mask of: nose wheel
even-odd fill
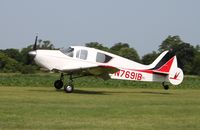
[[[65,92],[70,93],[72,93],[74,89],[74,86],[71,84],[66,84],[64,87]]]
[[[73,82],[72,74],[71,76],[70,74],[69,80],[65,86],[64,87],[65,92],[70,93],[72,93],[74,89]]]

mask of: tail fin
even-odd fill
[[[151,64],[155,64],[153,65],[155,66],[151,65],[154,66],[150,69],[153,70],[153,71],[158,73],[169,74],[171,68],[173,65],[173,68],[177,68],[177,61],[176,56],[172,56],[169,51],[165,51]]]
[[[167,55],[169,51],[165,51],[161,53],[156,59],[156,61],[155,59],[153,63],[149,65],[149,68],[155,68],[157,64],[158,65],[161,61],[162,59],[166,59],[163,57],[166,57],[166,53]]]
[[[161,62],[165,64],[159,64],[154,68],[151,70],[155,70],[159,72],[168,73],[170,72],[170,70],[172,67],[173,65],[173,68],[177,68],[177,63],[176,56],[173,57],[165,63],[163,62]]]
[[[176,85],[180,84],[183,80],[184,75],[182,70],[179,67],[178,69],[177,60],[176,56],[170,57],[170,54],[168,53],[166,54],[165,52],[165,55],[160,60],[157,64],[156,66],[151,69],[154,73],[160,74],[164,74],[164,75],[168,76],[168,80],[171,84]],[[156,60],[160,57],[161,56],[159,56]]]

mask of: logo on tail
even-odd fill
[[[177,73],[173,76],[175,77],[170,77],[170,79],[178,80],[180,79],[177,79],[180,73],[181,72],[175,72]]]

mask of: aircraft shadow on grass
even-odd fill
[[[75,89],[73,93],[78,94],[88,94],[101,95],[110,95],[105,91],[99,91],[85,90]]]
[[[73,93],[74,94],[78,94],[93,95],[105,95],[120,94],[127,94],[125,93],[130,94],[135,94],[133,93],[138,94],[149,94],[164,95],[169,95],[173,94],[169,92],[164,92],[148,91],[135,91],[137,92],[132,91],[128,92],[129,91],[101,91],[89,90],[85,90],[75,89]],[[32,90],[30,89],[29,91],[39,92],[43,92],[50,93],[55,92],[54,90],[34,90],[36,89]],[[56,92],[63,92],[63,93],[65,92],[61,89],[62,90],[56,90]]]
[[[132,94],[136,93],[151,94],[168,95],[172,94],[173,93],[165,92],[160,92],[146,91],[141,91],[137,92],[131,91],[129,92],[125,91],[127,92],[123,91],[97,91],[85,90],[75,89],[74,92],[76,94],[87,94],[102,95],[107,95],[118,94],[122,93],[121,94],[125,93],[129,94],[134,93]]]
[[[109,92],[103,91],[95,91],[83,90],[75,89],[73,93],[71,94],[86,94],[90,95],[88,94],[101,95],[109,95]],[[64,89],[56,90],[57,91],[53,90],[40,90],[30,89],[27,91],[38,92],[53,93],[58,92],[62,92],[66,94],[65,91],[62,90]]]
[[[173,93],[165,92],[158,92],[146,91],[140,91],[142,92],[137,92],[140,93],[153,94],[168,95],[171,95]]]

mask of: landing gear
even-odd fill
[[[63,81],[61,80],[56,80],[54,83],[54,87],[57,89],[61,89],[63,86]]]
[[[72,93],[74,89],[74,88],[72,84],[70,85],[68,85],[68,84],[64,86],[64,88],[65,92],[70,93]]]
[[[72,74],[71,76],[70,74],[69,80],[66,84],[65,86],[64,84],[64,88],[65,92],[70,93],[72,93],[74,89],[73,82]],[[55,81],[54,83],[54,87],[57,89],[61,89],[63,86],[64,75],[65,74],[61,73],[60,79]]]
[[[64,75],[65,74],[61,73],[60,79],[55,81],[54,83],[54,87],[57,89],[61,89],[63,87],[63,83]]]
[[[71,74],[68,82],[64,87],[65,92],[70,93],[72,93],[74,89],[73,83],[73,79]]]
[[[168,90],[169,89],[169,85],[165,84],[165,82],[162,82],[162,84],[165,90]]]

